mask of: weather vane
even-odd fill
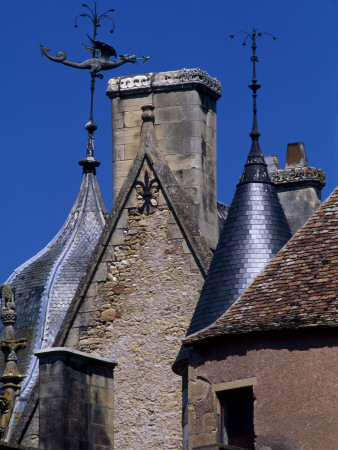
[[[92,22],[93,28],[93,37],[87,36],[92,46],[81,45],[92,54],[92,57],[82,62],[75,62],[67,60],[67,56],[65,52],[61,51],[54,57],[49,54],[50,50],[40,44],[41,53],[51,60],[73,68],[89,70],[91,77],[91,98],[90,119],[85,127],[88,132],[88,141],[86,158],[78,163],[83,166],[85,172],[87,170],[95,171],[95,168],[101,164],[94,158],[94,133],[97,127],[93,119],[93,104],[95,85],[95,78],[103,79],[103,75],[98,72],[114,69],[128,62],[134,63],[138,60],[146,61],[150,58],[143,56],[137,59],[136,56],[127,54],[119,56],[119,59],[111,61],[111,57],[117,58],[117,52],[113,47],[103,42],[96,40],[97,34],[97,29],[100,27],[103,20],[110,20],[113,24],[113,28],[109,31],[113,34],[115,26],[114,22],[110,15],[115,9],[110,9],[101,14],[97,13],[97,0],[95,0],[94,10],[85,4],[81,5],[86,9],[86,13],[79,14],[75,20],[75,27],[78,28],[78,17],[88,18]]]
[[[251,38],[251,42],[252,54],[251,59],[250,59],[253,64],[253,68],[252,83],[249,87],[253,92],[252,96],[253,98],[253,126],[250,135],[253,141],[258,142],[260,134],[257,127],[257,104],[256,106],[257,91],[261,86],[257,84],[256,73],[256,61],[258,64],[258,59],[255,53],[257,47],[256,42],[256,38],[265,35],[271,36],[274,41],[277,38],[270,33],[260,32],[254,28],[251,34],[244,31],[240,31],[229,36],[232,38],[239,34],[244,34],[245,36],[242,46],[246,46],[246,41]]]

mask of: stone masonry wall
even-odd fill
[[[39,359],[39,448],[47,450],[81,449],[88,450],[95,448],[102,450],[113,450],[113,428],[114,398],[113,376],[114,362],[108,361],[79,352],[59,347],[45,350],[41,350],[37,352]]]
[[[211,248],[215,248],[218,240],[218,226],[216,208],[216,102],[221,93],[205,85],[206,81],[196,83],[195,79],[188,83],[176,80],[182,70],[164,73],[146,75],[110,79],[107,94],[112,98],[113,160],[113,197],[116,198],[138,150],[141,124],[141,107],[149,103],[155,107],[155,130],[160,150],[190,202],[191,209],[198,221],[199,227]],[[197,71],[197,75],[215,83],[219,83],[198,69],[191,69],[192,75]],[[144,86],[136,80],[145,78]]]
[[[152,207],[149,215],[141,214],[137,208],[143,201],[134,188],[95,275],[67,341],[66,346],[74,347],[85,352],[93,353],[118,362],[114,375],[115,393],[115,449],[178,449],[182,448],[181,401],[181,378],[172,372],[171,367],[178,353],[192,315],[203,281],[199,270],[171,211],[160,191],[156,199],[157,207]],[[144,180],[145,167],[138,179]]]

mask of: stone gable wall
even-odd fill
[[[171,367],[180,349],[181,341],[187,330],[203,281],[199,270],[169,206],[165,201],[160,191],[156,197],[157,207],[151,207],[149,215],[141,214],[137,208],[144,201],[134,188],[97,270],[65,345],[86,352],[93,353],[118,362],[115,372],[115,419],[114,429],[116,449],[141,449],[153,448],[180,449],[182,444],[181,405],[181,378],[172,372]],[[144,180],[144,168],[138,179]]]

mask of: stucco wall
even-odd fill
[[[189,448],[217,442],[216,396],[214,389],[216,384],[257,377],[253,389],[256,399],[254,403],[254,426],[256,437],[256,448],[264,450],[309,449],[315,450],[336,448],[338,440],[338,394],[336,373],[338,365],[338,337],[335,331],[320,332],[315,330],[311,332],[298,332],[293,335],[275,335],[239,337],[233,336],[210,342],[193,353],[189,370],[189,404],[188,408],[189,434]]]

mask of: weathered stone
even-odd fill
[[[111,309],[106,310],[101,313],[101,320],[106,322],[107,321],[114,321],[114,320],[116,316],[116,310],[113,308],[109,308]]]
[[[46,449],[81,448],[89,450],[104,441],[105,449],[113,449],[112,430],[113,423],[109,412],[113,406],[113,391],[108,387],[108,380],[112,380],[112,373],[116,363],[64,348],[55,348],[36,352],[40,362],[39,441],[39,448]],[[100,427],[100,437],[97,431],[97,427]]]
[[[129,128],[134,127],[140,128],[142,123],[141,114],[141,108],[140,110],[136,112],[136,111],[131,112],[127,111],[124,114],[124,121],[125,127]]]
[[[185,186],[195,186],[191,181],[195,179],[197,188],[193,197],[189,199],[193,205],[202,204],[202,199],[207,189],[216,192],[216,164],[208,164],[209,160],[216,161],[216,101],[220,94],[220,86],[218,82],[199,69],[183,70],[179,71],[123,77],[110,80],[107,93],[112,99],[112,106],[113,116],[123,116],[124,126],[113,120],[113,172],[113,196],[115,201],[131,166],[131,162],[137,156],[140,127],[141,107],[149,102],[155,106],[155,129],[161,153],[166,159],[174,173],[178,182]],[[209,214],[202,208],[197,209],[193,207],[193,213],[197,212],[198,218],[210,223],[211,228],[205,227],[204,230],[217,228],[218,221],[216,207],[213,215]],[[212,247],[216,247],[215,232],[205,236]],[[201,173],[188,173],[192,168],[198,168]],[[206,163],[202,163],[202,156],[206,159]],[[184,175],[180,170],[187,170]],[[124,162],[120,157],[124,154]],[[121,145],[125,146],[122,153]]]
[[[123,213],[128,219],[124,241],[117,246],[108,243],[107,252],[115,258],[105,263],[107,267],[107,278],[105,282],[99,282],[93,313],[94,326],[84,328],[77,348],[118,360],[119,368],[115,375],[115,448],[160,448],[177,449],[181,448],[181,379],[171,371],[170,366],[175,360],[190,320],[203,279],[186,243],[173,215],[166,204],[149,216],[140,214],[135,207],[135,199],[128,202],[133,204],[133,208],[126,207]],[[90,397],[100,399],[101,392],[93,391]],[[139,416],[135,422],[135,411],[139,411]],[[110,242],[114,242],[115,229]]]

